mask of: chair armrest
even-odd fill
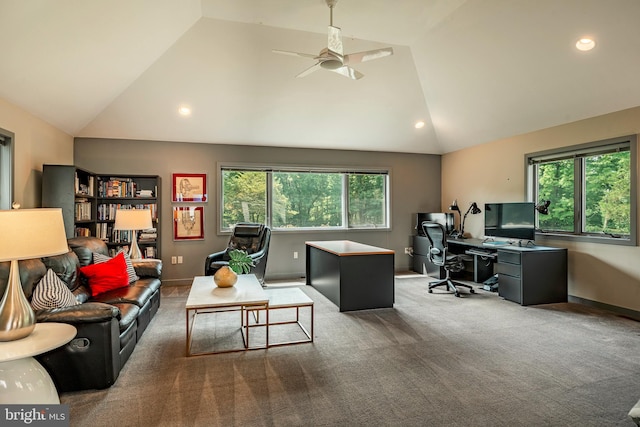
[[[108,304],[92,302],[62,308],[39,310],[35,312],[37,322],[55,322],[75,324],[84,323],[95,323],[105,321],[119,317],[120,313],[118,308]]]
[[[209,254],[206,258],[206,261],[209,262],[221,260],[226,252],[227,252],[226,249],[225,250]]]
[[[210,268],[212,263],[217,261],[221,261],[223,260],[223,256],[226,254],[226,250],[222,251],[221,251],[213,253],[208,255],[205,260],[204,273],[206,275],[212,275],[211,268]]]

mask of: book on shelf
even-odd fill
[[[135,197],[137,189],[137,183],[130,178],[123,178],[111,177],[107,180],[103,180],[99,179],[98,186],[98,191],[99,197]]]
[[[75,236],[78,237],[86,236],[87,237],[91,236],[91,232],[89,228],[83,227],[76,227],[75,230]]]
[[[75,204],[75,220],[80,221],[91,220],[91,215],[92,207],[91,203],[86,199],[76,199]]]
[[[136,192],[136,197],[145,197],[149,198],[154,197],[154,194],[153,190],[147,190],[141,189]]]
[[[148,246],[144,248],[144,256],[145,258],[149,258],[151,259],[156,258],[156,248],[152,246]]]
[[[139,234],[138,240],[142,241],[155,241],[157,238],[157,232],[156,228],[150,228],[152,229],[142,230]]]

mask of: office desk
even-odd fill
[[[451,253],[470,253],[475,249],[493,252],[495,256],[492,261],[490,256],[473,254],[474,259],[473,272],[474,281],[481,282],[493,275],[494,265],[498,276],[498,292],[501,297],[522,305],[547,304],[567,301],[567,250],[563,248],[557,248],[541,246],[491,245],[484,244],[482,239],[449,239],[447,243]],[[421,236],[414,236],[414,257],[415,258],[416,243],[422,246],[426,243],[428,249],[428,238]],[[426,265],[424,259],[418,259],[418,263]],[[429,263],[435,269],[436,277],[438,272],[437,267]],[[417,261],[414,258],[414,269]],[[426,253],[422,248],[418,251]],[[428,267],[422,267],[428,271]]]
[[[394,299],[394,251],[350,241],[306,241],[306,284],[312,286],[339,307],[339,311],[345,311],[393,307]]]

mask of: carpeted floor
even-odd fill
[[[235,353],[185,358],[185,315],[186,287],[164,287],[161,307],[115,384],[110,389],[61,394],[61,403],[70,404],[72,426],[379,426],[633,426],[626,414],[640,397],[640,323],[595,309],[569,303],[529,307],[523,307],[478,289],[477,293],[459,298],[441,291],[426,293],[427,276],[397,277],[395,308],[344,313],[311,287],[300,286],[315,302],[315,343]]]

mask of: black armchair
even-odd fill
[[[472,286],[452,281],[449,273],[462,271],[464,268],[463,256],[459,255],[449,255],[446,239],[446,235],[444,227],[438,223],[426,221],[422,223],[422,228],[430,243],[428,257],[430,262],[445,269],[446,273],[446,278],[429,283],[428,293],[432,293],[432,289],[439,286],[446,286],[448,290],[453,291],[456,297],[460,296],[458,287],[468,288],[470,293],[475,293]]]
[[[254,260],[254,266],[251,270],[251,274],[255,274],[260,283],[264,286],[264,277],[266,268],[271,232],[270,228],[263,224],[253,223],[238,223],[234,228],[233,234],[230,238],[228,246],[225,250],[208,255],[205,262],[205,275],[214,275],[216,271],[223,266],[227,265],[230,258],[228,252],[234,249],[245,250],[249,256]]]

